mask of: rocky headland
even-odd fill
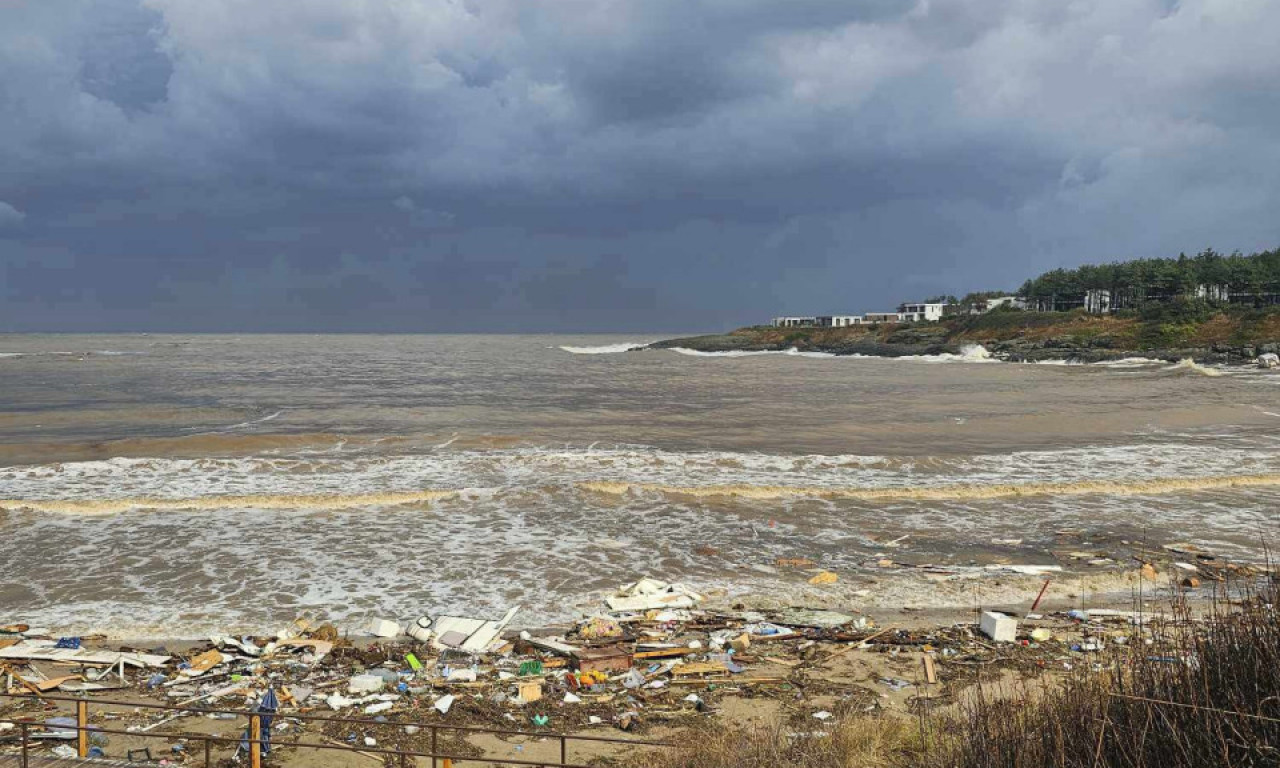
[[[1185,359],[1214,364],[1252,364],[1261,353],[1280,353],[1280,308],[1244,312],[1220,313],[1206,317],[1100,316],[1079,312],[995,312],[984,315],[947,318],[936,323],[867,325],[842,328],[778,328],[767,326],[746,327],[727,333],[671,339],[653,343],[650,347],[690,349],[703,352],[804,351],[888,357],[971,353],[979,344],[994,358],[1015,362],[1038,362],[1056,360],[1089,363],[1140,357],[1176,362]]]

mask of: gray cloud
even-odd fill
[[[0,199],[42,213],[0,239],[0,272],[10,287],[0,327],[114,327],[313,330],[602,329],[681,330],[737,324],[782,312],[875,310],[912,295],[1015,285],[1031,273],[1057,265],[1195,249],[1272,247],[1278,243],[1280,54],[1267,31],[1280,28],[1280,5],[1264,0],[1093,0],[1069,4],[1004,0],[751,1],[591,0],[536,4],[516,0],[415,2],[187,0],[20,1],[0,8]]]
[[[21,224],[25,220],[26,215],[7,202],[0,201],[0,230],[15,227]]]

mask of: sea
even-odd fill
[[[624,335],[7,335],[0,344],[0,623],[23,622],[62,633],[157,638],[271,632],[301,616],[354,628],[373,617],[403,620],[442,613],[490,617],[519,604],[518,625],[541,626],[580,617],[621,584],[646,576],[677,582],[726,601],[764,599],[796,605],[941,607],[1007,599],[1027,586],[985,566],[1057,564],[1087,592],[1132,569],[1131,548],[1188,545],[1241,562],[1264,561],[1280,527],[1280,373],[1139,359],[1097,365],[1004,363],[974,346],[962,354],[891,359],[790,352],[718,354],[645,347],[662,334]],[[819,569],[838,574],[837,584],[809,584]]]

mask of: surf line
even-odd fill
[[[908,500],[939,501],[1052,495],[1141,495],[1246,488],[1280,486],[1280,474],[1213,476],[1194,478],[1154,478],[1146,480],[1086,481],[1062,483],[992,484],[956,484],[933,487],[842,488],[836,487],[745,485],[678,486],[620,481],[586,481],[576,484],[582,490],[620,496],[628,492],[655,493],[692,497],[733,497],[749,499],[812,498],[869,500]]]
[[[190,498],[140,497],[128,497],[105,499],[32,499],[0,500],[0,511],[30,511],[48,513],[86,514],[110,514],[133,510],[171,511],[190,510],[258,509],[269,510],[304,509],[345,509],[368,506],[390,506],[429,502],[454,497],[465,493],[468,489],[428,490],[397,492],[378,492],[354,494],[276,494],[214,495]]]

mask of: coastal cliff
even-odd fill
[[[1062,312],[995,311],[984,315],[947,318],[935,323],[866,325],[841,328],[778,328],[767,326],[746,327],[728,333],[663,340],[649,346],[661,348],[677,347],[705,352],[801,350],[835,354],[898,357],[911,355],[962,354],[966,347],[981,345],[994,357],[1015,362],[1063,361],[1100,362],[1138,356],[1173,361],[1189,358],[1201,363],[1250,363],[1260,354],[1280,351],[1280,307],[1267,310],[1186,313],[1168,309],[1124,315],[1090,315],[1082,311]]]

